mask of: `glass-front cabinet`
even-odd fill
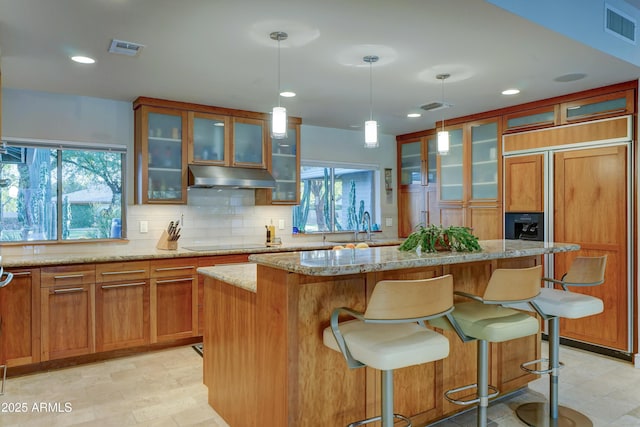
[[[464,197],[464,172],[463,163],[464,159],[463,140],[463,128],[459,128],[449,130],[449,138],[450,146],[448,154],[440,156],[440,201],[462,201]]]
[[[488,199],[497,200],[498,196],[498,125],[496,121],[483,124],[471,125],[471,200]]]
[[[299,151],[299,126],[295,125],[290,125],[287,132],[287,138],[283,139],[271,139],[271,156],[269,169],[276,182],[275,188],[271,189],[257,190],[256,199],[256,204],[282,204],[295,205],[299,203],[299,190],[300,186],[299,181],[300,160]]]
[[[135,110],[136,132],[136,199],[136,203],[186,203],[186,188],[187,184],[186,163],[187,152],[185,141],[186,137],[185,126],[187,115],[184,111],[142,106]]]
[[[265,143],[266,137],[265,123],[263,120],[247,118],[238,118],[234,117],[232,120],[233,124],[232,145],[233,157],[232,166],[237,166],[261,168],[266,169]]]
[[[197,112],[189,112],[189,148],[188,153],[189,163],[200,164],[227,165],[230,163],[230,117],[226,116]]]
[[[422,139],[410,142],[403,142],[400,146],[400,166],[400,185],[422,184],[423,179],[422,166],[423,162],[422,157]]]

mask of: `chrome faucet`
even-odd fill
[[[366,239],[367,241],[371,241],[371,219],[370,215],[368,211],[365,211],[363,215],[362,224],[365,225],[366,223],[366,229],[365,227],[366,235]]]

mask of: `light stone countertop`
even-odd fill
[[[406,252],[398,250],[398,246],[373,247],[365,249],[319,250],[304,252],[294,252],[267,254],[256,254],[249,256],[249,261],[266,266],[311,276],[331,276],[403,269],[428,266],[452,264],[497,259],[514,258],[563,252],[576,251],[581,247],[576,244],[548,242],[538,242],[518,240],[486,240],[479,242],[482,248],[480,252],[456,252],[418,253],[414,251]]]
[[[257,265],[254,263],[243,263],[239,264],[232,264],[209,267],[202,267],[197,269],[198,273],[206,276],[211,277],[235,286],[249,291],[255,293],[257,288]]]
[[[202,251],[188,250],[181,246],[176,250],[161,250],[153,248],[148,249],[134,248],[125,243],[121,243],[105,245],[76,245],[67,252],[62,253],[47,252],[46,248],[42,253],[34,253],[33,246],[23,254],[12,253],[8,254],[2,254],[2,268],[53,266],[72,264],[77,264],[132,261],[154,259],[161,259],[239,254],[274,253],[317,250],[331,248],[338,243],[332,242],[316,242],[302,241],[274,247],[268,247],[257,244],[250,248],[235,248],[230,244],[228,249],[221,249]],[[403,241],[396,239],[380,239],[368,244],[372,246],[381,245],[398,245]],[[193,245],[185,244],[184,246],[188,247]]]

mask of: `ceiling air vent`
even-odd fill
[[[605,4],[605,31],[634,44],[636,44],[636,20],[615,9],[608,4]]]
[[[453,106],[452,104],[441,102],[439,102],[435,101],[437,102],[433,102],[420,106],[420,108],[426,111],[434,111],[442,109],[449,108]]]
[[[114,39],[113,39],[110,46],[109,51],[110,53],[121,54],[131,56],[136,56],[142,49],[145,45]]]

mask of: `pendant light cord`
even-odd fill
[[[370,120],[374,120],[372,119],[373,103],[373,91],[372,72],[372,67],[373,61],[371,61],[369,62],[370,68]]]
[[[278,37],[278,64],[277,68],[278,80],[278,92],[277,90],[278,107],[282,106],[280,104],[281,83],[281,73],[280,69],[281,65],[281,60],[280,56],[281,56],[280,42],[281,44],[280,37]]]

